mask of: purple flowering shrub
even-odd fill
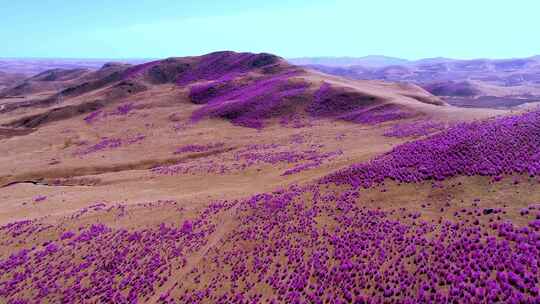
[[[115,112],[113,112],[113,115],[126,115],[130,113],[134,108],[134,107],[133,103],[126,103],[117,107]]]
[[[125,103],[118,106],[112,111],[99,110],[92,112],[83,118],[83,119],[87,124],[91,125],[97,122],[105,119],[111,116],[124,116],[128,115],[134,111],[135,107],[133,103]]]
[[[92,112],[86,116],[85,116],[84,120],[87,124],[91,124],[98,120],[104,113],[102,110],[99,110]]]
[[[357,164],[321,179],[322,183],[350,184],[356,186],[369,187],[374,184],[383,182],[386,178],[402,182],[418,182],[426,180],[442,180],[458,175],[480,175],[497,176],[502,174],[525,173],[537,176],[540,172],[540,111],[534,111],[519,115],[497,118],[491,120],[459,124],[445,131],[427,138],[406,143],[396,147],[390,152],[378,157],[367,163]]]
[[[41,202],[46,200],[47,198],[48,197],[41,195],[37,195],[39,196],[34,197],[34,202]]]
[[[303,162],[322,164],[325,161],[334,159],[344,153],[340,150],[323,153],[315,149],[292,151],[287,150],[285,151],[259,151],[248,148],[246,152],[240,151],[235,154],[235,160],[241,161],[248,166],[251,166],[261,164],[270,164],[274,165],[279,163],[290,164],[295,164]]]
[[[295,163],[299,162],[303,160],[309,160],[318,156],[318,153],[314,150],[307,150],[303,151],[284,151],[272,152],[257,152],[237,153],[235,157],[238,160],[243,160],[250,164],[260,163],[275,164],[283,162],[286,163]]]
[[[191,153],[196,152],[204,152],[224,147],[224,143],[218,142],[218,143],[203,145],[192,145],[194,144],[187,145],[180,147],[175,150],[174,154],[179,154],[191,152]]]
[[[295,167],[288,169],[282,173],[282,176],[285,176],[294,174],[321,166],[325,162],[327,162],[336,159],[344,153],[340,150],[335,151],[324,153],[319,153],[313,156],[308,158],[308,162],[303,164],[296,165]]]
[[[288,80],[296,72],[289,72],[259,79],[247,84],[234,83],[230,80],[220,80],[193,86],[191,87],[190,96],[193,102],[206,105],[193,113],[192,120],[197,121],[205,117],[219,117],[231,120],[233,123],[247,127],[262,128],[264,120],[273,117],[280,117],[280,124],[284,126],[303,127],[311,124],[301,117],[303,109],[311,118],[331,118],[365,124],[374,124],[415,117],[421,114],[402,105],[386,103],[373,96],[368,95],[345,88],[333,86],[324,82],[311,98],[307,93],[308,84],[301,82],[292,82]],[[291,103],[292,99],[298,102]]]
[[[278,57],[267,54],[237,53],[230,52],[217,52],[198,57],[179,59],[172,58],[165,60],[146,63],[129,68],[126,72],[126,77],[135,77],[144,73],[151,74],[159,82],[170,82],[172,78],[176,84],[182,87],[189,86],[189,97],[192,103],[205,105],[193,113],[192,120],[198,121],[204,118],[224,118],[236,125],[259,129],[263,127],[266,119],[280,116],[282,125],[291,125],[296,128],[310,125],[300,118],[304,112],[311,118],[331,118],[366,124],[373,124],[413,117],[420,114],[404,106],[389,103],[378,97],[352,89],[323,82],[314,93],[308,91],[309,83],[298,79],[293,80],[289,78],[303,74],[303,70],[288,65]]]
[[[242,149],[237,151],[229,157],[226,156],[221,159],[211,158],[197,159],[172,165],[164,166],[158,166],[150,169],[152,173],[159,175],[169,175],[173,176],[177,175],[196,174],[224,174],[243,171],[252,167],[257,167],[265,165],[288,165],[293,164],[298,165],[302,163],[310,163],[311,165],[297,167],[293,170],[287,170],[285,175],[289,175],[320,166],[324,162],[329,161],[341,156],[344,153],[340,150],[329,152],[322,152],[318,151],[314,148],[307,150],[284,150],[282,145],[273,144],[271,145],[249,145]],[[204,146],[198,145],[189,145],[179,148],[180,152],[176,154],[188,152],[204,152],[223,146],[218,143]]]
[[[97,143],[88,147],[77,150],[74,154],[75,156],[79,156],[81,157],[98,152],[115,149],[133,144],[138,143],[145,139],[145,136],[141,134],[136,135],[131,137],[123,138],[125,139],[119,138],[112,138],[104,137]]]
[[[81,156],[85,155],[90,154],[104,150],[110,149],[114,149],[120,147],[122,144],[122,140],[118,138],[110,138],[104,137],[106,138],[103,138],[97,143],[87,148],[79,150],[74,154]]]
[[[199,173],[206,174],[224,174],[234,172],[241,171],[247,168],[247,166],[239,163],[227,164],[217,160],[201,160],[197,161],[171,165],[165,166],[157,166],[150,169],[153,174],[160,175],[168,175],[172,176],[181,175],[194,175]]]
[[[303,128],[309,127],[313,126],[313,119],[299,113],[293,113],[289,114],[286,114],[281,116],[279,122],[282,127]]]
[[[304,144],[306,141],[311,140],[311,134],[305,133],[297,133],[299,134],[294,134],[290,136],[290,140],[289,141],[291,144],[298,145]]]
[[[446,124],[442,122],[432,121],[429,120],[425,121],[418,121],[403,123],[398,123],[392,126],[389,130],[384,133],[384,136],[391,137],[396,137],[400,138],[407,137],[415,137],[426,136],[446,129]]]
[[[335,159],[343,154],[342,150],[332,151],[334,152],[321,153],[313,149],[312,150],[296,151],[268,152],[264,153],[258,152],[238,153],[236,156],[236,160],[244,160],[247,166],[251,166],[262,163],[273,164],[283,163],[292,164],[302,163],[290,169],[287,169],[282,175],[284,176],[293,174],[320,166],[323,162]]]

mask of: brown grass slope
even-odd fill
[[[18,189],[25,192],[27,198],[40,192],[61,199],[50,212],[63,212],[62,193],[70,193],[70,202],[74,208],[94,199],[127,200],[168,196],[197,198],[207,201],[208,197],[241,195],[268,190],[294,182],[307,182],[342,167],[385,151],[405,140],[383,136],[384,131],[395,122],[372,125],[356,124],[327,117],[313,118],[307,117],[300,106],[295,113],[305,121],[302,125],[294,127],[279,124],[280,117],[273,117],[264,129],[256,130],[234,125],[224,119],[207,119],[194,123],[190,120],[192,113],[204,106],[193,103],[189,97],[189,87],[208,80],[198,80],[187,85],[177,85],[178,77],[204,60],[205,56],[165,59],[133,77],[126,78],[124,72],[133,67],[113,64],[76,79],[86,78],[91,84],[73,87],[63,94],[63,99],[49,104],[30,104],[0,113],[0,183],[5,185],[28,181],[57,180],[88,177],[100,180],[99,184],[87,188],[28,185],[7,187],[9,193],[3,202],[7,204],[0,217],[4,222],[30,215],[20,209],[21,197],[26,197]],[[418,113],[411,121],[418,119],[435,119],[445,121],[468,120],[492,116],[505,112],[465,110],[446,105],[439,99],[417,86],[376,81],[355,81],[295,67],[275,56],[253,54],[246,63],[254,65],[239,76],[238,81],[248,82],[259,77],[267,77],[290,70],[300,70],[290,81],[305,81],[309,86],[302,102],[308,102],[324,81],[336,89],[336,98],[344,98],[346,102],[368,101],[383,105],[394,104]],[[321,154],[341,150],[343,154],[336,160],[304,173],[287,176],[280,175],[293,165],[282,164],[274,166],[263,165],[223,174],[196,169],[206,163],[219,163],[232,168],[237,165],[235,155],[252,144],[265,145],[279,145],[282,150],[319,148]],[[99,143],[103,138],[125,140],[143,135],[142,141],[81,156],[80,151]],[[196,167],[192,173],[176,176],[156,176],[147,169],[159,165],[168,165],[178,163]],[[176,156],[172,153],[180,146],[194,144],[202,145],[223,142],[222,153],[190,153]],[[130,103],[134,109],[126,115],[116,115],[118,106]],[[95,123],[88,123],[83,119],[95,110],[103,113]],[[291,142],[292,136],[306,138],[297,146]],[[236,56],[237,53],[228,52],[219,56]],[[76,195],[80,190],[87,194]],[[34,189],[26,192],[27,187]]]

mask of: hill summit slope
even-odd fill
[[[29,79],[22,84],[4,92],[6,96],[12,93],[34,93],[54,86],[62,88],[59,92],[45,99],[27,100],[19,102],[5,102],[2,111],[7,112],[22,108],[52,108],[58,113],[64,105],[75,106],[83,113],[97,106],[88,107],[81,104],[90,98],[103,100],[98,107],[114,103],[133,94],[161,88],[167,85],[175,85],[171,94],[181,91],[187,91],[188,101],[201,107],[191,115],[193,121],[209,118],[222,118],[239,125],[261,129],[268,120],[275,118],[285,119],[290,116],[317,118],[321,117],[369,123],[423,115],[447,110],[432,106],[445,106],[444,102],[413,85],[397,85],[380,82],[354,82],[309,71],[289,64],[276,55],[226,52],[218,52],[198,57],[169,58],[133,66],[108,64],[97,71],[87,72],[83,70],[53,70],[44,72]],[[20,127],[35,127],[34,122],[28,126],[27,121],[35,121],[35,117],[27,115],[5,125]],[[49,115],[50,111],[34,115]]]

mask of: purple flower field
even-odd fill
[[[385,178],[401,182],[419,182],[427,180],[442,180],[461,175],[470,175],[497,176],[504,174],[528,174],[534,177],[540,173],[540,111],[533,111],[524,114],[477,122],[459,124],[445,131],[428,138],[414,141],[398,146],[390,152],[367,163],[355,165],[324,178],[321,182],[326,183],[348,184],[358,187],[369,187],[375,184],[384,182]]]
[[[286,113],[287,109],[294,106],[294,99],[302,96],[307,88],[307,84],[300,82],[292,82],[290,79],[295,73],[288,73],[254,81],[253,83],[243,86],[229,86],[219,83],[214,86],[210,86],[205,88],[206,95],[211,95],[213,90],[221,90],[216,98],[208,98],[204,106],[200,109],[193,113],[192,120],[197,121],[205,117],[219,117],[229,119],[235,124],[247,127],[256,128],[262,128],[264,124],[264,120]],[[191,96],[198,96],[203,94],[200,87],[196,87],[190,92]]]
[[[417,137],[429,135],[443,130],[446,128],[445,124],[441,122],[431,121],[413,121],[415,122],[403,123],[398,123],[393,125],[384,135],[390,137],[400,137],[398,138],[407,137]]]
[[[323,152],[315,149],[296,151],[291,151],[280,145],[251,145],[241,150],[237,151],[223,159],[196,160],[167,166],[158,166],[151,169],[151,172],[158,175],[168,175],[172,176],[179,175],[212,174],[228,174],[236,172],[241,172],[249,168],[258,168],[265,165],[274,165],[278,166],[295,165],[288,169],[284,167],[283,176],[292,174],[318,167],[339,157],[344,153],[340,150],[329,152]],[[189,145],[183,146],[177,149],[174,154],[194,153],[207,152],[218,149],[224,149],[224,143],[215,143],[204,145]]]
[[[260,194],[244,200],[215,202],[201,211],[194,220],[179,221],[177,225],[167,223],[141,230],[116,229],[100,224],[93,224],[73,231],[29,222],[12,223],[1,228],[1,233],[22,240],[38,233],[55,233],[59,237],[40,246],[18,251],[0,262],[0,295],[14,303],[32,302],[41,300],[69,302],[89,300],[123,303],[159,298],[160,303],[196,303],[208,301],[218,303],[312,302],[319,303],[329,302],[380,303],[395,301],[406,303],[429,302],[520,302],[533,303],[539,301],[538,278],[540,233],[535,221],[531,221],[530,227],[520,227],[498,219],[498,210],[434,222],[429,222],[403,208],[384,211],[359,206],[357,202],[363,196],[358,190],[326,191],[315,185],[306,187],[294,186],[271,193]],[[232,211],[238,224],[221,245],[211,249],[203,260],[204,268],[194,267],[189,255],[204,247],[219,227],[212,219],[226,218]],[[92,210],[105,214],[118,212],[118,208],[111,207]],[[189,275],[176,283],[168,282],[181,272]],[[32,294],[23,292],[28,284],[34,287]],[[155,293],[163,287],[168,287],[163,293]],[[177,202],[166,202],[170,208]],[[143,204],[150,208],[153,203]]]
[[[530,218],[528,225],[520,226],[501,218],[501,209],[473,209],[461,215],[457,211],[452,218],[440,218],[436,221],[427,221],[418,213],[404,209],[370,209],[360,203],[364,192],[388,179],[404,183],[419,183],[426,180],[445,180],[456,176],[517,174],[524,173],[533,176],[539,173],[539,111],[458,125],[427,138],[406,143],[367,163],[355,165],[322,179],[321,184],[295,186],[234,201],[216,201],[190,219],[136,230],[118,229],[97,223],[71,230],[25,221],[2,226],[0,234],[21,241],[39,233],[52,233],[58,237],[41,245],[21,249],[0,260],[0,295],[11,303],[26,303],[44,301],[69,302],[89,300],[104,302],[128,303],[156,298],[163,303],[268,303],[277,302],[300,303],[337,303],[499,302],[532,303],[540,301],[539,280],[540,254],[540,207],[533,205],[521,211],[521,216]],[[341,153],[321,154],[315,151],[278,152],[279,146],[254,146],[235,154],[236,159],[244,161],[246,167],[259,163],[269,164],[307,162],[285,171],[283,175],[293,174],[317,165],[321,160]],[[236,225],[219,246],[213,247],[203,259],[204,269],[192,265],[189,255],[204,247],[220,224],[210,219],[231,216]],[[205,151],[224,144],[183,146],[179,153]],[[124,141],[104,139],[88,151],[95,151],[120,145]],[[94,212],[108,214],[120,210],[101,203],[88,208]],[[186,279],[169,283],[179,273],[185,273]],[[327,187],[333,184],[346,186],[338,191]],[[164,175],[164,168],[152,170]],[[176,206],[177,202],[166,202],[169,207]],[[164,285],[171,287],[158,294]],[[31,292],[27,292],[26,286],[33,286]]]

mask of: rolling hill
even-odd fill
[[[330,62],[322,63],[306,61],[305,66],[326,73],[354,79],[377,80],[412,83],[420,86],[450,103],[459,106],[497,108],[507,108],[517,106],[525,103],[538,102],[540,94],[540,61],[534,57],[522,59],[510,59],[490,60],[486,59],[464,60],[456,60],[444,58],[425,59],[394,64],[386,64],[382,66],[371,66],[367,64],[352,64],[347,66],[335,65]]]
[[[1,71],[0,72],[0,90],[2,90],[24,79],[26,75],[13,73],[8,73]]]
[[[24,101],[0,98],[0,298],[9,303],[42,302],[89,303],[312,303],[535,302],[540,300],[538,273],[540,250],[540,189],[538,185],[540,169],[540,119],[538,109],[514,111],[455,107],[413,83],[349,79],[296,66],[275,55],[224,51],[195,57],[175,57],[133,65],[108,64],[94,71],[52,70],[25,80],[37,88],[47,82],[58,82],[58,89],[45,97],[26,93]],[[460,92],[475,89],[459,83]]]

